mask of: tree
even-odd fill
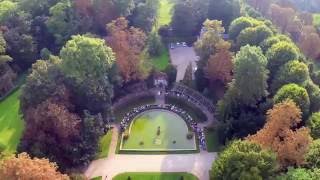
[[[298,124],[302,121],[301,118],[301,110],[297,107],[293,101],[289,100],[277,104],[270,110],[267,113],[267,121],[263,128],[255,134],[246,138],[250,141],[259,144],[264,148],[273,150],[277,154],[277,158],[282,168],[285,168],[289,166],[301,165],[305,163],[305,159],[304,156],[307,152],[312,139],[309,134],[309,129],[304,127],[298,128]]]
[[[18,3],[14,2],[8,0],[4,0],[0,2],[0,22],[1,24],[6,21],[6,19],[10,16],[10,12],[11,13],[17,9],[17,4]]]
[[[1,81],[0,88],[0,96],[1,96],[8,92],[14,85],[14,81],[16,77],[16,75],[8,64],[8,62],[12,62],[12,58],[10,56],[6,55],[6,43],[1,33],[0,34],[0,83]]]
[[[288,84],[283,86],[278,90],[273,99],[275,103],[279,103],[288,99],[289,99],[293,100],[303,113],[303,118],[307,117],[310,110],[310,101],[309,96],[305,88],[298,86],[300,85],[295,84],[291,83],[293,84]]]
[[[239,141],[239,140],[232,143],[219,155],[218,159],[214,161],[212,168],[210,172],[211,177],[210,178],[211,180],[226,179],[234,180],[237,179],[267,179],[275,173],[277,166],[276,160],[276,156],[272,152],[262,149],[259,145],[246,141]]]
[[[182,83],[190,87],[193,87],[193,72],[192,63],[190,62],[186,69],[183,80],[182,79]]]
[[[260,45],[261,49],[262,47],[263,52],[267,52],[267,50],[273,46],[273,45],[278,43],[282,41],[283,42],[293,43],[292,42],[292,41],[288,36],[280,34],[276,34],[276,35],[270,37],[264,40]]]
[[[211,82],[218,81],[225,85],[231,81],[232,80],[233,62],[233,56],[231,52],[229,50],[231,46],[232,45],[228,42],[222,42],[224,43],[220,43],[220,45],[216,45],[217,47],[217,52],[213,55],[210,56],[206,69],[208,74],[208,78]]]
[[[280,29],[282,33],[285,33],[288,29],[288,28],[293,21],[295,16],[295,12],[294,9],[287,7],[282,7],[276,4],[271,4],[270,9],[271,14],[270,16],[274,24],[276,24]]]
[[[167,66],[165,70],[166,75],[167,74],[169,86],[173,85],[174,82],[176,82],[177,72],[177,68],[174,66],[170,64],[170,65]]]
[[[150,32],[151,31],[153,26],[156,22],[156,18],[159,7],[159,0],[146,0],[145,3],[140,2],[134,10],[132,15],[133,16],[129,18],[132,19],[132,25],[143,30],[146,32]]]
[[[47,27],[49,31],[53,34],[56,40],[56,45],[60,45],[64,44],[66,40],[68,40],[71,36],[71,35],[75,33],[78,28],[77,27],[74,21],[74,16],[72,6],[70,1],[68,0],[64,0],[60,2],[59,2],[50,8],[50,16],[46,22]]]
[[[143,79],[143,74],[141,71],[141,63],[143,59],[141,59],[142,52],[145,46],[146,40],[146,34],[139,29],[132,27],[128,28],[128,22],[125,18],[121,17],[114,21],[113,21],[107,25],[107,29],[109,36],[105,39],[115,53],[116,57],[116,62],[120,72],[125,82],[128,82],[132,80],[136,80]]]
[[[235,41],[242,30],[243,30],[249,27],[253,27],[264,24],[263,23],[263,22],[253,18],[249,17],[239,17],[231,22],[229,29],[229,33],[230,39],[234,40]]]
[[[319,179],[320,177],[320,170],[318,169],[314,169],[296,168],[289,168],[288,172],[285,174],[278,177],[277,179],[290,180],[294,180],[292,179],[299,180],[312,180]]]
[[[1,162],[0,171],[0,177],[4,179],[50,179],[63,180],[67,180],[70,178],[66,175],[62,174],[57,170],[58,168],[56,164],[51,162],[48,162],[50,161],[46,159],[30,158],[29,154],[23,153],[18,155],[16,156],[18,157],[11,157]]]
[[[115,60],[115,56],[110,47],[107,47],[102,39],[94,38],[83,36],[78,35],[72,37],[61,50],[60,55],[62,60],[61,68],[65,75],[69,78],[75,79],[76,83],[81,83],[87,79],[98,79],[105,78],[108,72]]]
[[[284,42],[280,42],[275,44],[270,48],[269,48],[266,54],[266,56],[268,60],[268,69],[270,70],[271,74],[275,74],[281,66],[292,60],[294,60],[298,59],[299,53],[298,48],[292,43]]]
[[[208,18],[211,19],[215,19],[223,22],[223,26],[226,27],[228,27],[233,19],[236,17],[238,17],[240,14],[240,5],[238,1],[232,0],[209,0],[208,11]]]
[[[151,56],[159,56],[161,53],[163,49],[163,47],[160,37],[156,34],[158,33],[151,33],[149,36],[147,45],[148,51],[148,52],[150,55]]]
[[[310,112],[318,112],[320,109],[320,90],[319,86],[314,83],[314,82],[310,80],[308,81],[307,82],[305,86],[306,91],[307,90],[309,96],[310,102]]]
[[[112,85],[110,82],[111,77],[109,73],[115,60],[114,54],[110,47],[107,47],[102,39],[88,37],[78,35],[72,37],[60,51],[60,55],[62,59],[61,68],[64,75],[72,81],[69,81],[74,93],[77,94],[76,104],[85,109],[87,109],[94,113],[103,113],[105,119],[110,110],[111,103],[110,100],[113,95]]]
[[[304,86],[306,82],[309,78],[309,72],[308,68],[306,64],[297,60],[293,60],[295,61],[290,61],[281,67],[280,68],[273,80],[271,87],[272,91],[275,92],[281,87],[286,84],[293,83],[298,84],[296,85]]]
[[[221,21],[213,20],[206,20],[203,24],[204,31],[205,31],[195,43],[194,46],[195,46],[195,50],[200,59],[205,65],[209,58],[209,57],[215,53],[216,53],[216,48],[217,44],[221,43],[225,42],[224,41],[221,36],[225,31],[223,27],[222,28],[222,23]]]
[[[237,54],[235,59],[234,78],[235,80],[234,85],[238,92],[238,97],[241,102],[246,105],[254,105],[260,100],[268,94],[267,89],[268,70],[266,69],[267,65],[267,60],[263,54],[260,48],[247,45],[241,48]]]
[[[319,168],[320,166],[320,161],[318,157],[319,157],[320,153],[320,139],[315,139],[317,140],[314,140],[311,144],[307,153],[305,156],[307,165],[310,168]],[[317,114],[318,117],[316,118],[319,118],[319,114]]]
[[[248,2],[253,8],[254,6],[254,9],[260,12],[264,15],[266,15],[267,14],[270,7],[271,1],[269,0],[249,0]]]
[[[320,138],[320,113],[318,112],[315,113],[314,112],[307,122],[307,126],[310,128],[312,137],[316,139],[319,138]]]
[[[273,34],[273,32],[267,26],[263,25],[259,25],[254,27],[249,27],[241,31],[237,39],[237,43],[239,47],[243,46],[248,44],[253,46],[253,45],[257,46],[266,39],[272,36]]]
[[[309,58],[315,60],[319,60],[320,56],[320,38],[316,30],[313,31],[315,32],[302,32],[301,38],[300,38],[299,42],[299,46],[302,52]]]
[[[193,9],[191,5],[188,1],[183,1],[176,3],[174,7],[172,19],[171,24],[171,26],[175,35],[181,37],[190,37],[194,35],[196,31],[197,25],[196,17],[195,16],[193,12]]]

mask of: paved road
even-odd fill
[[[183,80],[187,67],[191,62],[194,69],[196,66],[197,57],[193,47],[177,47],[173,49],[170,49],[170,53],[171,63],[176,66],[177,66],[177,75],[176,82],[180,82],[180,80]]]
[[[127,172],[189,172],[197,176],[201,180],[209,180],[209,171],[211,167],[212,163],[216,157],[216,153],[212,153],[200,152],[202,153],[194,154],[168,155],[117,155],[110,157],[106,159],[102,159],[94,161],[89,167],[85,173],[86,177],[92,178],[98,176],[106,177],[107,175],[107,180],[111,180],[114,176],[120,173]]]
[[[100,159],[92,162],[87,170],[86,169],[85,175],[90,178],[98,176],[107,177],[107,180],[111,180],[115,176],[120,173],[127,172],[189,172],[197,176],[201,180],[209,180],[209,175],[208,173],[211,167],[212,163],[215,159],[217,155],[216,153],[203,152],[195,154],[183,154],[161,155],[131,155],[115,154],[116,144],[117,146],[118,129],[114,128],[111,142],[110,147],[108,158]]]

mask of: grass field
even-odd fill
[[[140,172],[136,172],[134,173],[123,173],[118,175],[113,178],[113,180],[128,180],[128,178],[129,176],[131,180],[182,180],[180,179],[187,180],[197,180],[198,178],[193,175],[189,173],[177,172],[179,173],[160,173],[144,172],[146,173]]]
[[[103,136],[100,140],[99,148],[99,152],[97,157],[98,159],[102,158],[106,158],[108,156],[109,150],[110,145],[112,137],[112,129],[108,131],[106,135]]]
[[[215,129],[211,128],[207,129],[205,129],[205,134],[207,149],[208,152],[217,152],[221,151],[222,147],[223,146],[219,143],[217,131]]]
[[[191,140],[187,139],[187,135],[189,131],[188,127],[186,123],[181,117],[176,114],[166,110],[150,110],[144,112],[135,118],[132,122],[128,130],[129,132],[129,136],[127,140],[122,140],[122,145],[121,150],[149,151],[167,151],[190,150],[196,150],[195,136]],[[158,128],[161,131],[158,135]]]
[[[165,47],[164,47],[160,56],[154,57],[151,58],[152,63],[155,68],[160,71],[164,71],[166,69],[170,62],[170,58],[168,49]]]
[[[316,14],[313,14],[313,22],[316,27],[320,27],[320,13]]]
[[[24,126],[23,121],[19,112],[20,104],[19,97],[21,93],[21,92],[20,88],[7,97],[7,98],[0,102],[0,143],[6,146],[5,152],[15,152],[18,144],[19,144],[22,133]]]

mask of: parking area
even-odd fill
[[[189,47],[184,43],[172,43],[168,46],[170,46],[169,51],[170,53],[171,63],[177,67],[177,77],[176,82],[177,82],[181,81],[184,77],[187,67],[191,62],[193,71],[195,71],[197,66],[196,62],[198,61],[198,58],[195,52],[193,47]]]

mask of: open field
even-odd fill
[[[21,92],[20,88],[7,97],[7,98],[0,102],[0,143],[4,145],[6,147],[5,151],[10,152],[15,152],[18,145],[20,141],[20,138],[22,134],[24,126],[22,118],[20,112],[19,114],[20,102],[19,97],[21,93]]]

